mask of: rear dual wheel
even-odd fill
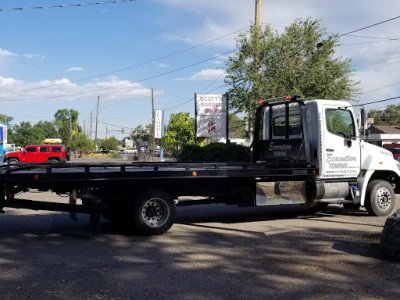
[[[131,211],[131,219],[129,222],[133,227],[132,229],[136,232],[143,235],[154,235],[161,234],[167,231],[174,223],[176,214],[174,201],[168,193],[158,190],[150,190],[141,194],[133,203]]]

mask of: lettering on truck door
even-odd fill
[[[323,124],[322,128],[323,132],[323,139],[321,151],[321,157],[322,161],[321,166],[321,177],[329,178],[352,177],[357,177],[360,171],[360,143],[356,128],[356,123],[351,110],[336,107],[333,105],[323,105]]]

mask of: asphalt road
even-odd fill
[[[102,224],[104,234],[97,235],[90,233],[89,216],[78,214],[78,222],[72,221],[66,213],[5,209],[6,213],[0,216],[0,299],[398,299],[400,294],[400,262],[387,259],[380,250],[379,235],[387,218],[368,216],[365,211],[350,211],[338,206],[330,206],[327,212],[310,215],[301,206],[281,206],[273,208],[243,208],[221,205],[201,205],[186,207],[178,207],[178,221],[165,235],[148,237],[130,236],[114,231],[105,220]],[[30,197],[48,199],[56,196],[47,194],[32,194]],[[400,208],[400,197],[398,197],[396,209]]]

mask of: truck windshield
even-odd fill
[[[326,109],[325,113],[325,117],[328,131],[334,134],[345,137],[350,137],[355,136],[355,128],[353,118],[351,113],[349,110],[339,109]]]

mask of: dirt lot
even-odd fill
[[[0,216],[0,287],[1,299],[212,299],[398,299],[400,294],[400,262],[387,259],[380,250],[379,237],[386,217],[369,217],[365,211],[350,211],[338,206],[330,206],[327,212],[310,215],[301,206],[281,206],[274,208],[241,208],[222,205],[202,205],[186,207],[179,207],[177,223],[165,235],[149,237],[127,236],[115,231],[107,222],[103,222],[103,235],[90,234],[88,215],[78,215],[78,222],[71,221],[66,214],[7,209],[6,214]],[[50,195],[35,195],[31,197],[54,197]],[[400,198],[396,208],[400,208]]]

